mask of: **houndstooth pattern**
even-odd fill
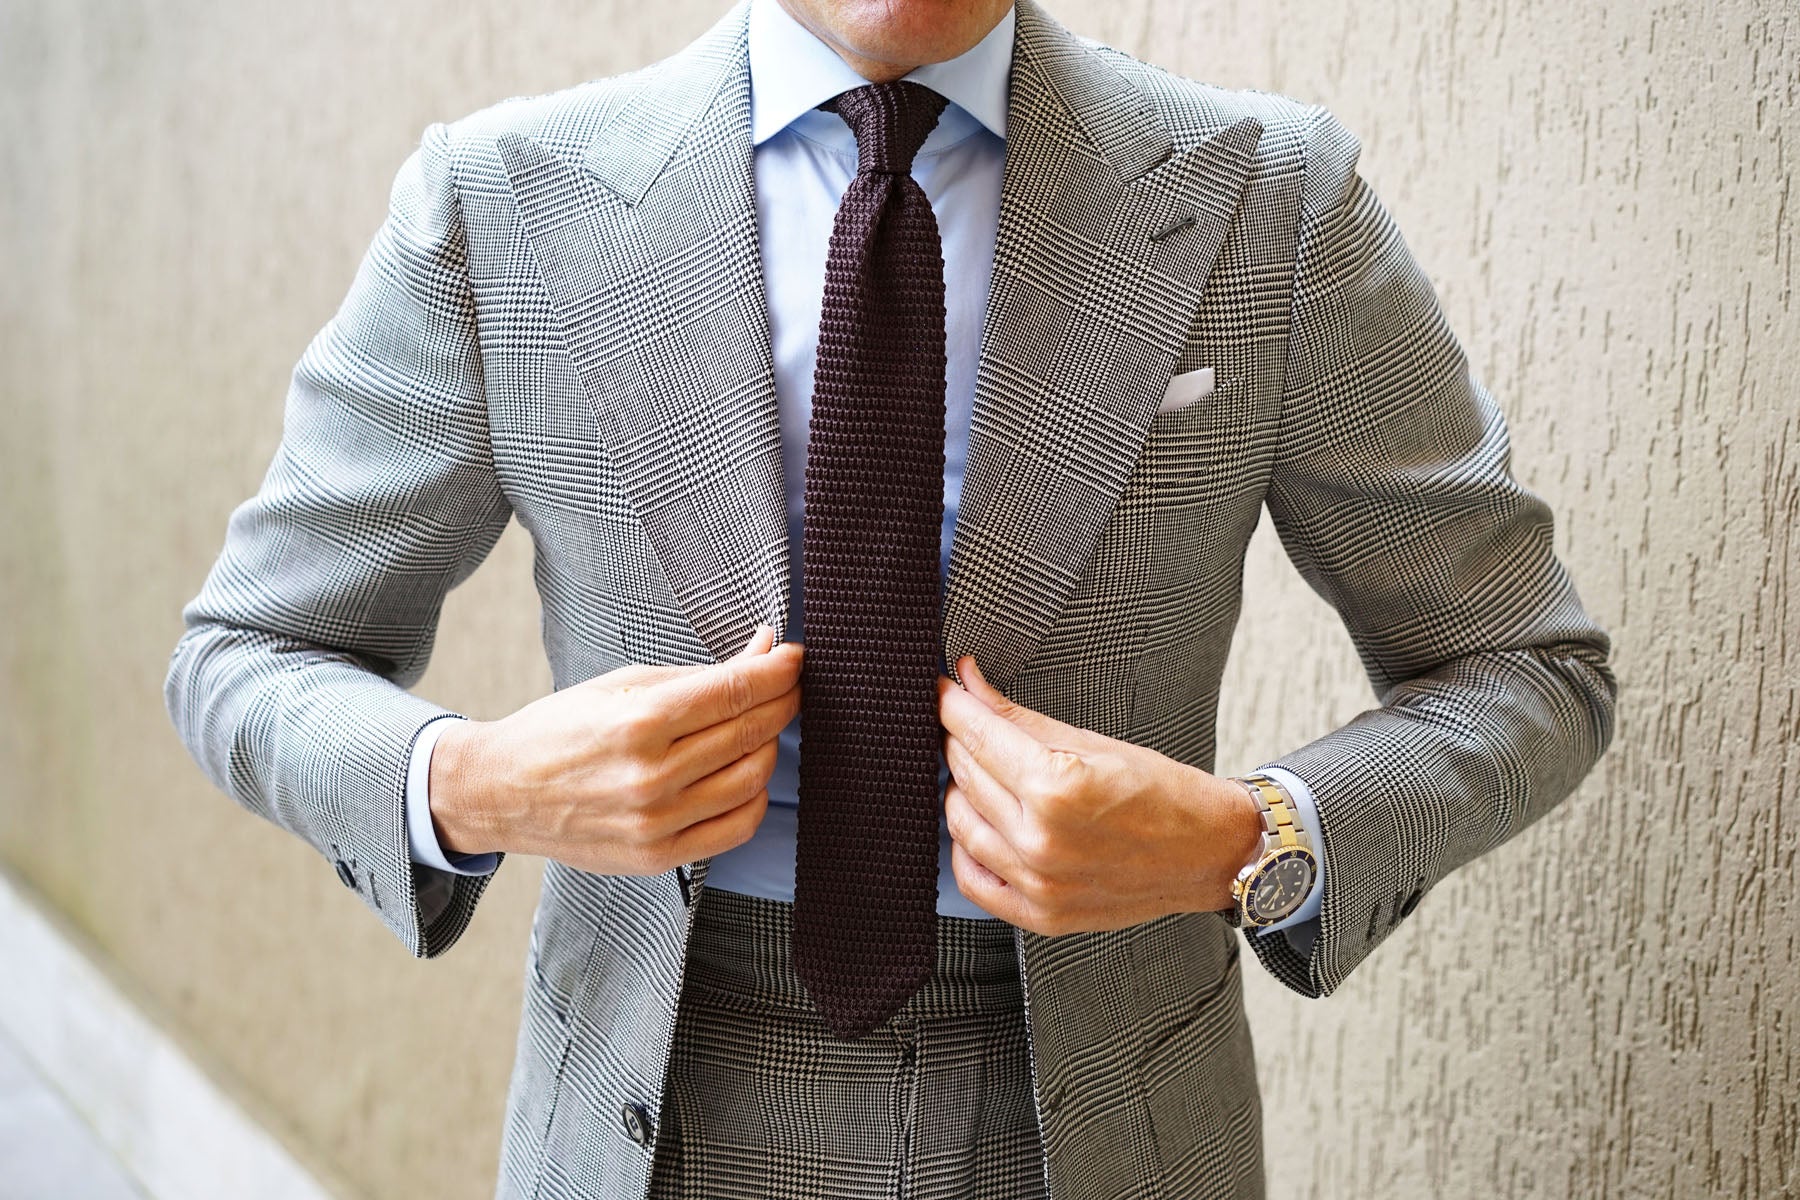
[[[1584,612],[1552,548],[1548,509],[1510,476],[1505,422],[1468,365],[1390,218],[1356,173],[1357,142],[1324,109],[1180,79],[1068,34],[1028,0],[1019,0],[1005,180],[963,493],[943,610],[945,662],[971,651],[1009,697],[1062,719],[1210,768],[1220,675],[1240,606],[1243,549],[1265,507],[1299,571],[1342,615],[1381,704],[1279,761],[1313,786],[1331,866],[1316,942],[1304,958],[1283,937],[1249,939],[1266,969],[1303,995],[1329,995],[1451,870],[1514,834],[1570,792],[1611,738],[1614,694],[1606,635]],[[743,5],[685,52],[643,71],[493,108],[426,132],[343,305],[296,367],[281,442],[258,493],[237,509],[170,662],[165,697],[179,732],[209,778],[241,804],[305,838],[415,955],[442,954],[462,933],[486,883],[409,864],[401,808],[411,738],[444,708],[408,693],[428,661],[441,605],[515,517],[533,537],[545,648],[558,689],[628,663],[702,663],[731,654],[759,620],[786,627],[788,569],[776,406],[755,232]],[[1210,913],[1171,915],[1123,930],[1046,937],[1016,929],[1037,1118],[1054,1200],[1259,1194],[1260,1118],[1235,935]],[[596,876],[549,863],[534,927],[498,1189],[503,1197],[644,1197],[657,1140],[628,1137],[620,1106],[659,1111],[703,862],[655,877]],[[1219,382],[1206,402],[1158,413],[1170,377],[1208,365]]]
[[[938,915],[934,973],[898,1010],[862,1039],[840,1040],[825,1024],[796,973],[788,950],[794,905],[788,902],[706,888],[697,902],[650,1186],[650,1200],[873,1200],[1042,1200],[1045,1183],[1029,1074],[1028,1039],[1013,939],[1004,923]]]

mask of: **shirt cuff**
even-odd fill
[[[498,865],[498,855],[492,852],[483,854],[446,854],[436,836],[429,805],[429,773],[431,753],[448,720],[467,719],[453,714],[447,714],[424,725],[415,740],[408,767],[404,804],[409,854],[413,862],[461,875],[486,875],[494,872]]]
[[[1327,869],[1325,848],[1315,799],[1308,785],[1296,775],[1282,767],[1269,765],[1257,769],[1286,789],[1293,801],[1298,821],[1309,837],[1317,862],[1318,869],[1311,889],[1299,908],[1283,920],[1257,930],[1259,936],[1281,931],[1297,954],[1308,958],[1318,931],[1318,915],[1321,909]]]

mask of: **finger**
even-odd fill
[[[590,685],[598,685],[617,690],[647,689],[651,686],[676,676],[691,674],[705,669],[710,664],[652,664],[632,663],[620,667],[586,682]]]
[[[696,823],[675,838],[672,844],[676,861],[685,863],[724,852],[750,840],[766,814],[769,801],[768,789],[764,787],[737,806],[710,818]]]
[[[798,642],[785,642],[764,653],[741,654],[693,673],[673,677],[653,685],[657,706],[665,717],[664,731],[670,740],[737,716],[790,690],[798,683],[804,647]]]
[[[1078,728],[1008,699],[984,677],[973,654],[966,654],[958,660],[958,671],[966,690],[999,715],[1028,732],[1042,742],[1060,742],[1070,735],[1079,732]]]
[[[954,841],[951,847],[952,869],[959,891],[972,903],[992,916],[1016,925],[1020,923],[1021,911],[1017,896],[1004,880],[982,864],[965,848]]]
[[[944,728],[963,743],[975,760],[1003,785],[1015,792],[1018,781],[1031,773],[1047,771],[1050,765],[1048,748],[1024,729],[1001,716],[980,699],[941,676],[939,680],[939,719]]]
[[[647,686],[673,678],[707,670],[717,664],[628,664],[613,671],[602,677],[614,685]],[[743,647],[727,661],[731,661],[754,654],[766,653],[773,641],[773,627],[765,623],[757,625]]]
[[[987,821],[970,801],[967,789],[954,781],[946,788],[945,801],[946,824],[951,832],[953,843],[960,843],[988,870],[1010,884],[1017,875],[1018,865],[1016,852],[1004,836]]]
[[[757,625],[743,648],[738,651],[734,658],[743,657],[747,655],[766,653],[773,644],[774,632],[772,625],[764,623]]]
[[[1018,798],[975,760],[961,740],[947,733],[944,739],[944,755],[954,780],[968,796],[969,801],[985,821],[997,829],[1010,843],[1014,843],[1023,815],[1024,807]]]
[[[675,794],[658,811],[667,821],[665,836],[678,836],[683,830],[736,808],[766,786],[773,772],[777,755],[777,745],[772,741],[695,781]]]
[[[775,641],[775,631],[772,625],[762,623],[757,625],[744,645],[734,654],[722,662],[733,662],[768,653]],[[698,664],[682,664],[643,668],[652,674],[643,682],[650,683],[662,682],[668,679],[717,669],[720,663],[702,663]]]
[[[800,711],[801,689],[797,686],[737,716],[683,736],[671,744],[664,758],[664,771],[677,787],[684,786],[728,765],[732,762],[776,738]]]

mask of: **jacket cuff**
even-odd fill
[[[417,958],[443,954],[461,935],[492,875],[452,875],[411,861],[405,809],[405,793],[412,752],[420,733],[441,717],[461,715],[416,696],[352,663],[315,662],[305,671],[288,673],[285,694],[257,707],[274,728],[262,732],[274,742],[268,749],[274,766],[272,806],[280,822],[304,836],[329,861],[339,880],[363,900]]]
[[[1446,770],[1429,770],[1429,758],[1449,753],[1442,744],[1416,737],[1410,723],[1386,710],[1373,710],[1272,764],[1307,782],[1315,802],[1321,861],[1333,863],[1329,886],[1318,886],[1319,905],[1311,936],[1250,936],[1250,944],[1260,961],[1282,984],[1308,997],[1325,997],[1396,928],[1443,875],[1449,813],[1474,799],[1446,794],[1492,773],[1492,766],[1468,761]],[[1395,770],[1395,762],[1413,762],[1411,770]]]

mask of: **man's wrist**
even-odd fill
[[[1262,846],[1263,821],[1254,797],[1243,784],[1233,779],[1192,768],[1199,775],[1205,799],[1200,845],[1206,849],[1202,856],[1209,863],[1200,884],[1202,891],[1188,911],[1224,911],[1236,905],[1231,886],[1238,872],[1258,855]]]
[[[429,767],[427,793],[433,830],[443,851],[459,855],[480,855],[501,850],[489,814],[481,801],[481,779],[485,778],[481,751],[488,723],[466,720],[447,723],[432,749]]]

